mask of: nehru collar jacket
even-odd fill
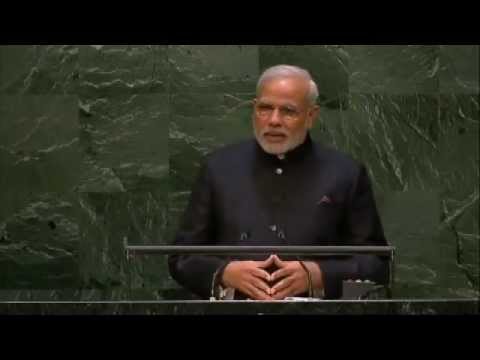
[[[227,146],[209,155],[200,171],[179,229],[174,240],[175,245],[360,245],[387,246],[369,179],[365,167],[344,153],[315,143],[308,134],[305,142],[285,155],[283,159],[265,152],[255,140]],[[360,255],[347,257],[309,259],[317,261],[323,273],[325,298],[340,298],[342,281],[349,279],[366,279],[385,284],[388,280],[388,260],[372,255]],[[197,255],[171,255],[169,259],[169,269],[172,276],[178,283],[202,298],[207,298],[211,295],[212,277],[227,261],[245,259],[246,257],[225,258]],[[249,256],[248,259],[263,260],[265,256]]]

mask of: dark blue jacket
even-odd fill
[[[363,245],[387,246],[370,183],[365,167],[343,153],[313,142],[308,135],[305,143],[288,153],[284,159],[265,153],[255,140],[228,146],[209,155],[199,175],[174,243],[176,245]],[[388,283],[388,260],[372,255],[360,255],[348,257],[310,259],[318,262],[324,275],[325,291],[326,298],[332,299],[341,297],[342,280],[350,279],[367,279],[383,284]],[[168,258],[171,276],[184,287],[203,298],[210,298],[212,278],[217,269],[233,258],[192,255],[173,255]],[[248,259],[263,260],[265,256],[253,257]],[[233,259],[246,259],[238,256]]]

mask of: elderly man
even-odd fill
[[[386,246],[386,242],[367,173],[364,166],[343,153],[312,141],[309,133],[319,112],[317,104],[318,90],[308,71],[294,66],[280,65],[266,70],[259,79],[254,107],[253,124],[255,139],[225,147],[208,156],[201,170],[175,241],[175,245],[360,245]],[[268,256],[234,257],[222,257],[194,255],[177,255],[169,257],[169,266],[172,277],[187,289],[203,298],[224,298],[225,294],[233,295],[235,299],[278,300],[296,296],[316,296],[332,299],[341,297],[342,281],[349,279],[367,279],[380,283],[388,282],[388,260],[372,255],[303,259],[283,257],[272,254]]]

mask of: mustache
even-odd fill
[[[288,133],[276,130],[266,130],[262,132],[262,136],[268,135],[275,136],[288,136]]]

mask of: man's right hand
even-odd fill
[[[270,274],[264,270],[274,264],[274,257],[272,255],[264,261],[232,261],[225,267],[222,278],[222,282],[225,287],[233,288],[245,294],[254,300],[274,300],[271,296],[271,289],[269,284],[270,278]]]

